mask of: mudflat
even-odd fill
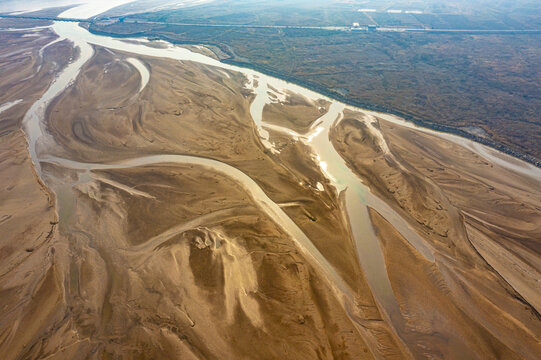
[[[15,75],[0,81],[11,93],[0,104],[24,99],[0,115],[0,126],[9,127],[0,144],[0,232],[10,236],[0,239],[0,351],[8,359],[72,358],[211,359],[271,359],[474,358],[535,359],[541,350],[540,284],[541,178],[536,169],[461,139],[420,129],[383,115],[344,106],[318,95],[271,86],[272,79],[191,61],[145,56],[93,45],[94,52],[72,83],[53,100],[40,123],[44,132],[38,159],[30,158],[21,123],[28,109],[75,54],[69,43],[59,42],[55,67],[40,78],[17,85]],[[332,166],[322,162],[317,136],[328,130],[328,144],[359,184],[356,189],[327,173]],[[369,268],[359,255],[369,250],[357,239],[355,221],[367,220],[366,237],[376,239],[373,257],[382,256],[381,268]],[[366,206],[366,218],[349,213],[353,190],[360,190],[355,201]],[[20,76],[37,71],[39,56],[32,55],[28,63],[20,62]],[[43,29],[41,42],[27,44],[34,55],[55,37]],[[251,106],[264,95],[260,125]],[[390,291],[382,296],[375,278],[389,284]],[[0,52],[12,51],[8,43],[0,45]],[[256,93],[265,83],[269,92]],[[416,233],[424,249],[411,237]],[[140,46],[161,47],[151,42]],[[31,160],[40,164],[38,173]]]
[[[539,314],[539,233],[541,229],[541,204],[540,179],[535,175],[519,175],[498,163],[486,159],[458,144],[435,135],[413,130],[375,117],[351,111],[346,113],[343,121],[334,129],[333,142],[348,164],[370,188],[399,212],[429,243],[435,254],[435,263],[428,262],[377,212],[371,211],[371,217],[381,240],[390,280],[402,311],[409,320],[409,330],[415,335],[417,344],[423,344],[425,355],[445,349],[444,358],[460,358],[476,350],[478,358],[485,356],[494,345],[494,356],[499,353],[511,358],[518,355],[507,352],[514,348],[522,358],[534,358],[541,324]],[[455,326],[463,326],[459,332],[469,331],[468,341],[475,341],[477,345],[453,344],[452,336],[443,336],[443,331],[450,331]],[[450,342],[441,348],[435,341],[422,340],[423,336],[432,336],[437,333]],[[383,140],[371,132],[366,123],[374,123],[384,136]],[[459,321],[462,325],[447,323],[452,319]],[[479,330],[487,328],[492,335]],[[517,343],[525,344],[519,350]]]

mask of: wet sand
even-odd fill
[[[318,317],[333,325],[333,329],[321,333],[305,326],[319,310],[309,310],[307,315],[288,312],[285,316],[269,305],[266,292],[257,291],[258,296],[240,311],[243,317],[254,318],[257,325],[278,338],[292,325],[283,319],[289,318],[300,326],[296,337],[284,337],[285,347],[271,346],[260,351],[268,356],[278,350],[295,353],[297,358],[312,358],[316,355],[302,343],[338,342],[339,328],[351,329],[347,346],[325,350],[329,357],[339,352],[352,358],[371,357],[374,351],[389,354],[406,352],[389,327],[383,322],[356,260],[356,252],[352,243],[344,242],[348,237],[347,221],[340,209],[337,194],[316,189],[317,182],[327,183],[316,164],[311,161],[307,148],[296,147],[276,158],[259,142],[249,110],[253,96],[243,88],[245,78],[234,72],[225,77],[223,71],[195,63],[139,58],[151,72],[150,81],[140,93],[140,73],[127,61],[132,55],[97,48],[95,54],[71,88],[54,101],[48,112],[48,130],[55,143],[46,142],[52,155],[85,162],[113,162],[132,157],[167,153],[204,156],[232,165],[250,176],[276,204],[292,200],[301,205],[284,209],[307,236],[354,292],[356,309],[349,309],[366,330],[360,331],[338,303],[342,302],[319,269],[312,268],[312,260],[299,251],[290,237],[268,227],[259,228],[266,216],[253,209],[240,236],[263,243],[258,251],[250,251],[251,241],[238,248],[247,258],[284,256],[297,265],[306,267],[305,285],[291,285],[295,289],[306,288],[299,300],[281,300],[290,312],[294,302],[324,306]],[[166,243],[182,234],[228,220],[222,231],[232,231],[243,222],[243,211],[251,201],[249,197],[232,193],[235,184],[214,173],[206,183],[202,172],[193,174],[187,169],[175,175],[175,165],[117,171],[132,174],[120,177],[109,172],[93,173],[74,189],[84,191],[94,205],[83,206],[80,199],[60,199],[60,212],[66,214],[68,223],[61,226],[63,239],[85,253],[96,246],[88,244],[88,238],[100,238],[98,230],[87,231],[94,224],[99,224],[108,237],[123,244],[122,252],[139,250],[145,259],[155,251],[156,240]],[[44,176],[56,192],[65,193],[63,182],[82,175],[42,161]],[[270,288],[282,288],[289,282],[273,275],[278,259],[267,265],[258,265],[257,275],[272,282]],[[92,300],[92,322],[106,310],[117,314],[126,305],[120,300],[104,305],[102,300]],[[113,247],[103,251],[87,266],[110,262],[117,250]],[[248,337],[246,343],[232,349],[224,346],[219,350],[233,358],[240,350],[250,354]],[[275,242],[293,249],[291,256],[285,250],[276,255],[265,249]],[[113,277],[121,276],[122,268],[106,266],[99,272]],[[240,321],[228,329],[240,339],[246,330]],[[168,184],[170,177],[196,182],[190,189],[180,183]],[[146,274],[149,284],[165,277],[163,271]],[[121,204],[125,201],[127,205],[111,205],[111,212],[91,214],[109,203]],[[208,336],[192,334],[189,341],[208,343]],[[265,287],[264,280],[257,280],[251,291]],[[90,217],[89,223],[73,225],[69,222]],[[130,264],[132,260],[118,259],[112,263]],[[212,357],[220,352],[214,349],[204,351]],[[255,311],[253,303],[267,310],[262,313]],[[229,265],[247,271],[242,263]],[[97,337],[96,346],[102,348],[104,342]],[[123,348],[111,346],[109,351],[116,352]],[[244,291],[244,285],[237,285],[235,291]],[[115,230],[118,220],[126,224]],[[78,303],[78,299],[68,299],[69,304]],[[161,179],[155,177],[154,172],[162,172]],[[65,265],[71,273],[75,265]],[[318,294],[309,296],[308,288]],[[141,292],[134,298],[146,298]],[[108,291],[95,289],[86,293]],[[305,296],[318,297],[309,301]],[[126,344],[136,340],[129,337]],[[173,198],[178,190],[180,198]],[[156,187],[152,192],[147,186]]]
[[[2,41],[0,48],[0,67],[2,74],[0,78],[0,120],[0,133],[20,129],[24,115],[29,108],[45,91],[54,78],[55,74],[65,67],[70,58],[76,55],[76,50],[72,48],[67,41],[52,44],[59,37],[49,28],[38,28],[34,30],[19,30],[1,31]],[[7,26],[0,18],[0,27]]]
[[[55,261],[56,226],[57,218],[54,207],[55,197],[36,175],[27,148],[27,142],[21,130],[1,136],[0,147],[0,220],[1,233],[0,242],[0,310],[0,352],[4,358],[16,358],[22,353],[25,346],[35,341],[46,327],[61,313],[60,300],[63,295],[61,288],[61,281]]]
[[[175,358],[189,356],[208,358],[279,357],[286,353],[296,358],[314,358],[320,350],[332,355],[332,343],[340,343],[343,333],[347,334],[348,344],[342,351],[351,357],[362,358],[370,355],[366,346],[348,319],[333,302],[332,292],[323,284],[312,284],[319,276],[286,235],[253,202],[235,181],[201,167],[161,164],[129,169],[96,171],[92,178],[107,178],[149,196],[135,195],[101,180],[95,180],[77,187],[77,210],[67,235],[73,254],[70,267],[78,276],[71,282],[69,303],[74,305],[74,318],[82,335],[88,336],[97,348],[112,356],[141,356],[145,358]],[[327,343],[324,350],[313,345]],[[256,349],[252,345],[254,340],[261,344]]]
[[[276,125],[290,129],[298,133],[303,134],[307,132],[315,121],[327,112],[330,104],[327,100],[321,99],[314,101],[299,94],[288,92],[282,92],[270,86],[269,91],[271,103],[265,105],[263,112],[263,117],[267,123]]]
[[[24,115],[35,101],[44,93],[56,75],[77,52],[66,42],[53,43],[57,37],[49,28],[39,28],[34,30],[17,30],[3,31],[0,49],[0,99],[3,109],[0,115],[0,191],[0,295],[0,352],[5,359],[17,358],[26,352],[30,345],[36,342],[52,323],[63,317],[65,309],[61,304],[64,295],[62,287],[62,273],[55,260],[61,246],[58,242],[58,218],[55,207],[55,195],[43,182],[36,172],[29,153],[27,140],[21,128]],[[0,20],[0,27],[12,25]],[[37,25],[25,21],[22,25]]]
[[[539,350],[538,336],[541,326],[538,304],[539,296],[539,232],[541,228],[541,179],[515,173],[497,163],[485,159],[453,142],[351,111],[334,130],[333,142],[348,164],[372,190],[391,205],[421,233],[435,251],[436,261],[432,264],[420,259],[420,255],[379,215],[372,211],[372,217],[383,246],[389,276],[403,314],[408,318],[412,340],[419,348],[434,347],[430,352],[443,352],[445,358],[460,358],[477,353],[476,358],[493,351],[493,356],[534,358]],[[442,336],[441,323],[433,318],[437,314],[444,319],[463,319],[460,332],[470,331],[468,338],[485,338],[474,344],[437,344],[437,339],[427,340],[422,337],[437,333]],[[383,134],[389,152],[383,150],[379,139],[371,134],[365,121],[376,121]],[[480,326],[489,330],[490,335],[475,329]],[[485,340],[489,344],[490,351],[480,345]],[[455,325],[447,323],[444,327],[447,332]],[[431,281],[423,281],[421,276],[430,276]],[[460,309],[461,315],[448,313]],[[414,269],[424,263],[425,268]],[[428,311],[429,305],[438,307]]]
[[[387,121],[371,113],[345,107],[308,92],[299,93],[273,86],[269,79],[191,61],[156,58],[96,46],[72,85],[60,90],[43,113],[42,137],[30,136],[43,184],[33,171],[20,129],[7,134],[0,151],[0,177],[5,178],[0,229],[23,239],[24,250],[8,239],[0,250],[9,267],[0,276],[0,291],[6,294],[0,314],[0,347],[9,358],[227,358],[361,359],[384,358],[519,358],[534,359],[539,351],[539,232],[541,228],[541,179],[502,165],[507,160],[491,161],[458,142]],[[0,115],[12,113],[18,127],[27,108],[22,101]],[[18,100],[18,94],[0,104]]]
[[[241,170],[257,182],[274,202],[281,203],[294,200],[303,205],[285,210],[306,233],[320,250],[329,249],[329,259],[342,275],[349,278],[350,287],[358,286],[355,275],[358,271],[353,248],[344,248],[343,238],[347,238],[347,228],[339,209],[337,196],[331,192],[321,192],[316,189],[316,183],[326,181],[310,158],[307,148],[300,148],[278,155],[269,154],[259,141],[249,111],[252,95],[243,89],[243,77],[233,73],[228,79],[218,70],[192,62],[177,62],[146,58],[146,62],[151,64],[152,78],[144,91],[137,97],[138,76],[136,71],[103,49],[99,49],[95,58],[83,71],[74,88],[68,90],[50,109],[50,121],[49,130],[62,146],[54,155],[86,162],[112,161],[157,154],[174,154],[193,155],[220,160]],[[103,66],[114,73],[118,78],[111,77],[104,73]],[[103,86],[111,91],[96,91]],[[113,84],[123,84],[120,89]]]

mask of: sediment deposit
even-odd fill
[[[2,138],[0,149],[0,233],[9,235],[0,239],[0,352],[7,359],[151,358],[170,359],[287,359],[472,358],[535,359],[540,352],[541,175],[538,169],[463,139],[418,128],[399,119],[346,106],[299,87],[257,73],[221,64],[213,59],[164,44],[79,37],[70,40],[70,32],[56,29],[67,37],[43,49],[56,38],[50,29],[39,30],[40,41],[25,44],[34,37],[17,36],[0,46],[0,57],[27,45],[30,60],[18,62],[19,71],[0,79],[0,89],[10,89],[0,98]],[[53,77],[66,81],[50,88]]]

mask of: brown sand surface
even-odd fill
[[[19,31],[2,32],[2,43],[0,47],[0,106],[7,103],[23,100],[0,114],[0,133],[18,129],[21,125],[25,113],[30,107],[46,90],[56,74],[68,63],[69,59],[76,56],[76,50],[66,41],[59,42],[45,48],[40,56],[40,49],[57,38],[56,34],[49,29],[42,29],[31,33]]]
[[[372,210],[371,217],[382,243],[388,272],[394,292],[399,302],[402,312],[407,319],[407,326],[411,334],[411,343],[418,347],[424,356],[445,359],[492,358],[518,358],[518,354],[514,353],[478,324],[467,316],[454,301],[443,277],[437,266],[423,258],[382,216]]]
[[[56,73],[63,68],[75,52],[65,41],[52,45],[39,54],[41,48],[57,37],[49,30],[43,29],[24,37],[27,32],[3,32],[0,47],[0,105],[20,100],[17,104],[0,114],[0,353],[4,359],[20,358],[30,344],[37,342],[47,332],[49,324],[63,317],[65,309],[60,304],[64,295],[61,272],[56,263],[57,253],[57,217],[54,206],[55,197],[36,174],[28,152],[26,139],[20,127],[25,113],[36,100],[42,95],[53,80]],[[1,19],[0,26],[7,27],[15,25]],[[39,25],[34,22],[21,22],[22,27]]]
[[[322,99],[315,101],[308,99],[301,95],[289,92],[282,94],[276,94],[277,90],[271,88],[270,97],[275,102],[265,105],[263,111],[263,118],[265,122],[276,125],[288,128],[302,134],[306,133],[315,120],[319,118],[327,112],[330,104],[328,101]],[[285,101],[280,101],[276,95],[285,97]]]
[[[56,151],[59,156],[90,162],[110,161],[153,154],[186,154],[213,158],[227,163],[241,170],[257,182],[272,200],[278,203],[297,202],[302,206],[285,208],[288,213],[354,288],[364,289],[364,284],[358,280],[359,269],[353,246],[343,242],[348,232],[335,195],[331,192],[320,193],[314,189],[317,182],[325,182],[324,178],[303,148],[294,148],[277,158],[266,151],[255,134],[255,129],[249,113],[249,106],[252,99],[243,88],[244,77],[232,73],[229,79],[218,70],[192,62],[178,62],[154,59],[143,60],[151,65],[151,80],[141,94],[137,94],[139,76],[136,70],[123,60],[123,55],[114,55],[103,49],[97,49],[96,56],[83,70],[75,85],[56,101],[50,109],[49,129],[62,146]]]
[[[374,351],[382,354],[402,356],[404,351],[390,327],[384,323],[359,266],[344,215],[340,209],[338,196],[331,191],[319,192],[314,185],[327,182],[311,158],[307,148],[292,144],[290,148],[277,156],[266,151],[258,139],[249,111],[252,96],[244,90],[245,78],[235,73],[224,76],[223,71],[192,62],[179,62],[147,58],[140,58],[150,68],[151,76],[149,84],[138,94],[139,76],[137,71],[125,61],[129,54],[115,53],[97,47],[95,56],[83,69],[75,84],[56,100],[49,110],[48,128],[59,145],[51,150],[58,156],[88,162],[112,161],[152,154],[189,154],[217,159],[238,168],[255,180],[275,203],[294,203],[299,205],[283,208],[301,228],[355,292],[355,300],[361,307],[360,318],[378,348],[368,351],[366,345],[354,348],[367,356]],[[144,246],[167,230],[191,216],[207,211],[210,203],[233,212],[230,216],[237,219],[236,208],[243,205],[237,201],[225,206],[226,192],[215,189],[222,180],[210,182],[214,194],[207,200],[197,191],[182,190],[182,196],[169,211],[164,211],[162,202],[148,202],[154,196],[146,191],[144,183],[127,184],[134,179],[126,178],[100,180],[102,185],[112,186],[130,196],[127,218],[126,241],[132,246]],[[360,337],[346,315],[335,315],[337,300],[328,288],[323,288],[325,282],[319,278],[317,303],[326,308],[325,316],[332,324],[331,317],[338,316],[351,328],[351,336]],[[348,344],[332,339],[334,351],[344,351],[345,358],[354,358]],[[164,199],[180,185],[161,188]],[[252,229],[253,237],[265,239],[267,231]],[[251,349],[248,343],[239,344],[239,349]],[[280,278],[276,278],[274,286],[282,286]],[[269,332],[279,337],[280,330],[276,329]],[[263,315],[273,317],[271,309]],[[335,326],[327,334],[336,334]],[[312,278],[320,276],[312,270]],[[102,192],[93,190],[92,194]]]
[[[209,47],[196,45],[183,45],[181,46],[193,52],[201,54],[215,59],[218,60],[218,56]]]
[[[424,335],[437,333],[449,341],[436,327],[443,326],[432,317],[462,318],[461,337],[467,331],[482,337],[491,344],[499,343],[493,356],[516,357],[535,359],[540,350],[541,319],[538,308],[540,288],[539,279],[539,235],[541,227],[541,179],[518,175],[473,153],[449,141],[380,120],[370,119],[362,114],[349,112],[333,132],[333,142],[348,164],[372,190],[391,205],[421,233],[434,249],[437,261],[431,265],[410,247],[408,255],[400,255],[398,240],[391,240],[399,237],[381,217],[374,216],[385,253],[390,279],[405,317],[419,319],[411,321],[411,331],[418,346],[428,346]],[[412,310],[416,294],[426,295],[432,292],[434,309],[431,313],[426,306]],[[484,351],[480,341],[461,344],[463,354],[479,357]],[[450,342],[430,351],[442,353],[443,358],[461,358],[460,353],[450,354]],[[376,127],[382,130],[386,145],[366,126],[366,121],[377,122]],[[429,282],[420,280],[420,276],[431,276],[436,289],[428,290]],[[489,331],[490,336],[474,329],[480,326]],[[438,347],[436,339],[429,341],[431,347]],[[448,312],[461,310],[460,316]],[[446,324],[446,330],[458,325]],[[420,267],[424,260],[427,269]],[[418,279],[414,281],[409,276],[414,276]]]
[[[427,260],[380,214],[370,209],[370,217],[381,246],[388,278],[406,327],[399,337],[372,294],[351,236],[343,198],[325,178],[306,144],[282,133],[270,132],[279,153],[271,153],[262,145],[249,110],[254,95],[244,87],[247,80],[242,75],[196,63],[141,57],[99,48],[72,85],[47,110],[46,129],[52,135],[46,152],[58,157],[86,163],[110,163],[138,157],[165,154],[191,155],[220,161],[244,172],[299,226],[346,285],[352,296],[347,302],[328,279],[323,265],[315,262],[235,179],[204,166],[166,163],[85,172],[71,169],[64,163],[42,162],[42,177],[48,187],[35,176],[20,126],[23,115],[73,54],[69,45],[62,42],[44,51],[45,62],[40,68],[39,48],[54,38],[46,29],[37,37],[12,36],[0,49],[8,60],[0,63],[10,74],[0,79],[0,104],[24,98],[23,102],[1,114],[0,184],[0,231],[9,235],[0,239],[0,351],[8,359],[180,359],[401,359],[413,357],[443,359],[534,359],[541,352],[540,281],[541,180],[510,171],[446,140],[348,110],[330,133],[335,148],[364,183],[413,227],[434,253],[434,262]],[[303,133],[328,109],[330,104],[287,93],[286,101],[265,105],[264,121]],[[141,92],[139,71],[126,60],[136,56],[150,70],[150,81]],[[10,54],[27,46],[29,51]]]
[[[0,306],[0,353],[4,359],[14,358],[29,344],[37,340],[49,322],[58,317],[62,310],[58,305],[63,295],[61,280],[55,261],[54,237],[56,233],[57,218],[54,209],[54,197],[36,176],[26,146],[26,141],[22,131],[15,131],[0,137]]]
[[[233,180],[199,166],[160,164],[161,165],[92,172],[92,181],[75,186],[75,211],[65,225],[70,231],[60,230],[60,241],[69,244],[69,257],[64,267],[70,271],[66,293],[66,304],[70,307],[69,317],[54,325],[55,330],[68,328],[75,333],[76,341],[62,333],[57,335],[58,343],[47,339],[35,354],[50,355],[62,348],[76,346],[81,358],[95,351],[100,357],[151,358],[177,359],[186,357],[216,359],[255,358],[268,359],[287,357],[302,359],[323,358],[373,358],[366,345],[327,287],[288,237],[255,205],[247,194]]]

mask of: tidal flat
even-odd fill
[[[10,89],[0,104],[19,102],[0,113],[1,145],[0,233],[10,234],[0,241],[0,352],[8,359],[72,358],[211,359],[291,359],[470,358],[535,359],[541,350],[540,284],[541,176],[538,168],[465,139],[421,128],[396,117],[348,106],[316,93],[254,71],[231,66],[170,44],[116,40],[89,35],[75,24],[57,25],[58,41],[52,29],[10,31],[13,40],[0,45],[13,75],[0,78],[0,88]],[[47,96],[48,88],[59,92],[39,109],[32,106]],[[29,49],[13,54],[21,46]]]

